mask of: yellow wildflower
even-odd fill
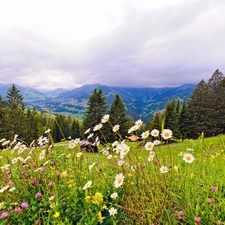
[[[100,193],[98,192],[97,191],[93,197],[93,199],[92,203],[95,204],[99,205],[102,201],[103,203],[103,195]]]
[[[86,202],[89,202],[91,197],[90,196],[86,196],[85,199]]]
[[[53,216],[56,218],[58,218],[60,215],[59,211],[58,213],[57,211]]]
[[[98,222],[101,224],[103,221],[105,217],[102,217],[102,213],[100,211],[98,214]]]

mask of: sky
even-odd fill
[[[202,80],[208,81],[217,68],[225,74],[225,0],[18,0],[0,0],[0,83],[5,84],[10,83],[42,89],[52,89],[61,88],[72,89],[87,84],[97,83],[109,86],[132,87],[168,87],[177,86],[187,83],[196,84]]]

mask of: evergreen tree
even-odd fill
[[[106,99],[101,89],[97,90],[98,89],[95,89],[92,94],[89,98],[87,104],[87,108],[84,115],[83,126],[84,126],[84,130],[86,130],[93,127],[101,122],[102,117],[105,115],[107,107],[106,106]]]
[[[188,105],[186,113],[188,122],[188,126],[189,130],[187,134],[188,138],[197,138],[203,131],[207,137],[207,128],[209,124],[209,115],[212,109],[210,107],[209,100],[209,96],[208,85],[204,82],[206,81],[202,80],[198,84],[194,90],[188,102]]]
[[[207,132],[209,136],[218,135],[218,134],[223,133],[225,126],[225,87],[225,79],[222,73],[218,70],[216,70],[211,77],[208,82],[209,90],[209,99],[210,108],[209,121],[209,125],[207,131]]]
[[[83,137],[82,130],[81,126],[78,120],[74,119],[71,126],[71,135],[72,139],[78,138],[82,138]]]
[[[161,115],[159,110],[155,110],[157,111],[155,112],[153,118],[148,121],[146,125],[146,130],[153,131],[151,130],[156,129],[160,131],[161,131],[162,127],[162,120]]]
[[[6,108],[1,96],[0,97],[0,139],[7,137],[4,135],[6,135],[5,133],[7,120],[6,122]]]
[[[187,115],[187,110],[186,101],[184,100],[182,105],[179,119],[179,127],[180,133],[182,140],[182,141],[186,138],[187,138],[188,131],[189,129],[188,124],[189,126]]]
[[[22,140],[24,137],[25,125],[24,108],[23,97],[20,93],[20,91],[13,83],[12,87],[7,90],[6,101],[9,108],[9,114],[8,121],[7,125],[9,126],[6,127],[8,138],[13,138],[15,134],[18,134]]]
[[[126,115],[126,107],[124,103],[118,93],[117,92],[112,102],[109,110],[110,120],[110,121],[113,126],[118,125],[120,126],[119,132],[123,138],[127,135],[128,130],[130,126],[130,122]],[[115,132],[113,136],[112,133],[112,129],[110,126],[110,130],[107,136],[110,141],[116,140],[119,139],[118,134],[117,136]]]
[[[179,100],[177,101],[174,99],[168,102],[164,110],[163,117],[164,115],[164,128],[172,130],[173,134],[174,137],[179,139],[180,138],[179,123],[180,109],[180,105]]]

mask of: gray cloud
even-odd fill
[[[8,29],[0,39],[0,83],[16,83],[41,88],[55,88],[60,87],[71,88],[90,83],[99,83],[114,86],[176,86],[185,83],[197,83],[202,79],[208,80],[217,68],[225,73],[225,44],[223,40],[225,33],[225,2],[221,0],[216,1],[206,0],[192,0],[164,6],[157,8],[138,8],[128,4],[124,10],[123,22],[108,33],[97,36],[81,44],[74,42],[69,43],[46,37],[39,29],[23,29],[19,27]]]

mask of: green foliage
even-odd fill
[[[98,89],[95,89],[92,94],[89,98],[87,104],[87,106],[84,119],[83,122],[84,130],[86,130],[91,127],[93,127],[102,121],[101,120],[101,119],[106,112],[106,99],[101,89],[97,90]]]

